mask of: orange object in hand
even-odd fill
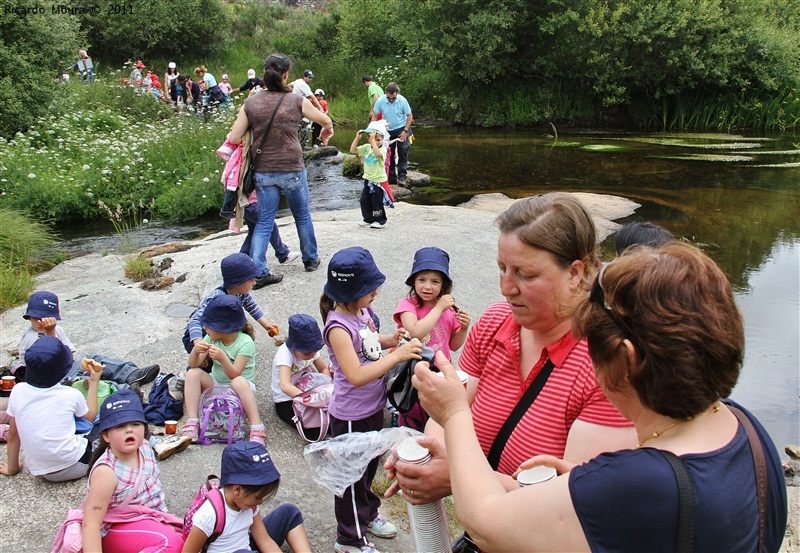
[[[276,325],[271,325],[268,330],[268,332],[269,336],[273,337],[279,334],[280,330],[278,326]]]

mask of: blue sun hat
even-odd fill
[[[246,323],[246,319],[241,301],[237,296],[226,294],[213,297],[206,306],[201,317],[201,325],[216,332],[225,333],[231,333],[241,331]]]
[[[290,350],[306,353],[317,352],[323,347],[324,343],[317,321],[311,316],[306,314],[294,314],[289,319],[289,327],[288,338],[286,344]]]
[[[223,279],[222,287],[227,290],[240,285],[261,275],[261,273],[258,269],[253,261],[247,254],[241,253],[235,253],[224,258],[221,263],[221,271]]]
[[[222,451],[220,485],[224,487],[228,485],[250,485],[261,486],[269,484],[279,479],[280,475],[264,445],[256,442],[248,441],[239,441],[228,446]]]
[[[57,320],[61,320],[59,308],[59,301],[57,295],[51,292],[44,291],[40,291],[32,294],[29,299],[26,312],[22,317],[27,320],[32,317],[39,319],[53,317]]]
[[[124,389],[110,395],[103,403],[99,411],[99,419],[97,423],[97,431],[101,432],[129,422],[140,422],[146,425],[147,424],[144,413],[142,402],[138,395],[133,391],[129,389]]]
[[[385,282],[386,278],[384,274],[380,272],[370,252],[362,247],[356,246],[338,251],[331,259],[328,266],[327,281],[324,287],[325,294],[331,299],[339,303],[345,303],[354,301],[366,295],[379,287]]]
[[[449,274],[449,255],[442,249],[435,247],[427,247],[418,250],[415,254],[414,260],[411,272],[405,283],[409,286],[413,286],[415,275],[422,271],[432,270],[440,272],[444,275],[446,279],[452,282],[452,279]]]
[[[39,388],[50,388],[57,385],[66,375],[73,365],[73,356],[71,350],[56,337],[46,335],[39,338],[26,350],[24,358],[26,367],[25,380],[29,385]]]

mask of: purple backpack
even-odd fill
[[[224,442],[229,445],[235,442],[245,439],[244,420],[244,414],[240,398],[233,390],[225,386],[215,386],[205,390],[200,397],[199,422],[199,429],[197,443],[205,445],[217,442]]]

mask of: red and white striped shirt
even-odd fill
[[[520,327],[512,318],[510,309],[505,302],[490,306],[470,332],[459,360],[459,368],[480,380],[471,410],[479,443],[487,456],[497,434],[525,391],[549,358],[555,367],[539,395],[519,422],[505,445],[498,469],[501,473],[512,474],[524,460],[539,454],[549,454],[562,458],[570,428],[575,420],[612,427],[624,427],[633,426],[609,402],[598,385],[588,353],[586,340],[575,340],[570,331],[558,341],[542,350],[541,356],[523,383],[520,368]]]

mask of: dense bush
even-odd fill
[[[101,53],[104,59],[121,61],[128,58],[171,57],[179,58],[188,55],[205,55],[229,44],[230,35],[231,15],[227,4],[219,0],[148,0],[126,4],[104,0],[97,1],[102,16],[87,15],[82,22],[95,54]],[[121,13],[115,13],[114,6],[121,7]]]
[[[11,15],[4,16],[0,31],[0,88],[3,92],[2,111],[0,118],[0,136],[11,137],[16,131],[26,129],[40,116],[47,112],[52,101],[60,92],[60,87],[54,81],[63,70],[69,70],[77,57],[77,51],[81,43],[78,23],[74,18],[49,14],[50,7],[46,5],[44,14]],[[63,61],[64,66],[59,66],[59,61]]]

